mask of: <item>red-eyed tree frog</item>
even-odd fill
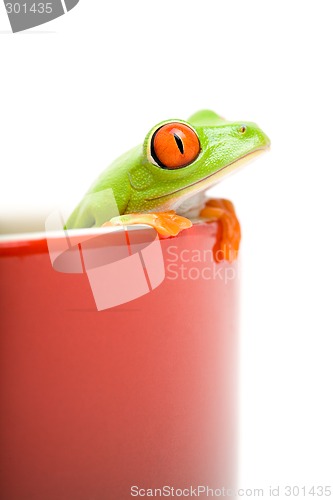
[[[225,259],[231,260],[238,250],[240,239],[240,227],[232,204],[229,200],[215,199],[205,200],[205,191],[219,181],[224,175],[250,159],[268,149],[270,141],[266,135],[256,124],[248,122],[229,122],[211,110],[202,110],[191,116],[188,121],[173,119],[162,122],[153,127],[147,135],[143,144],[132,149],[113,162],[98,178],[66,222],[66,229],[139,224],[147,224],[155,228],[162,237],[175,236],[181,231],[192,226],[191,218],[199,217],[218,220],[222,229],[219,244],[223,250]]]

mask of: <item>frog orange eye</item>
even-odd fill
[[[162,126],[155,131],[151,139],[150,150],[151,156],[154,162],[160,167],[168,169],[176,169],[184,167],[193,162],[198,156],[200,152],[200,143],[197,135],[191,127],[182,123],[173,122]]]

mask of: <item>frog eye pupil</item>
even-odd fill
[[[194,162],[200,153],[200,144],[199,139],[194,129],[190,126],[181,122],[170,122],[163,125],[156,130],[151,137],[148,154],[149,158],[155,165],[165,169],[173,170],[174,169],[182,168]]]
[[[180,137],[175,133],[173,133],[175,141],[176,141],[177,146],[179,150],[182,155],[184,154],[184,146],[182,141]]]
[[[244,134],[246,131],[246,126],[244,125],[242,125],[239,130],[240,130],[240,133]]]

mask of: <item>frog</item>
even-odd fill
[[[161,238],[175,237],[199,221],[214,221],[218,223],[219,233],[215,247],[215,255],[219,252],[219,259],[232,261],[237,258],[241,237],[240,225],[233,203],[226,199],[207,199],[205,192],[220,181],[222,177],[238,168],[269,149],[271,141],[258,125],[252,122],[227,120],[214,111],[204,108],[191,116],[188,120],[176,119],[165,120],[152,127],[141,144],[124,153],[102,172],[76,207],[66,222],[65,229],[126,226],[139,224],[147,225],[155,229]]]

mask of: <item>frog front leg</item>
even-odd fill
[[[152,227],[163,237],[176,236],[183,230],[192,226],[192,222],[183,216],[177,215],[175,211],[171,210],[164,212],[140,213],[125,214],[120,216],[114,217],[109,221],[103,224],[103,227],[110,226],[117,226],[137,224],[144,224]]]
[[[231,201],[224,199],[210,199],[206,201],[205,207],[201,210],[200,215],[201,217],[209,219],[217,220],[219,224],[219,229],[216,241],[213,250],[214,257],[217,262],[224,260],[231,262],[237,259],[241,237],[241,231],[239,222],[233,205]]]

